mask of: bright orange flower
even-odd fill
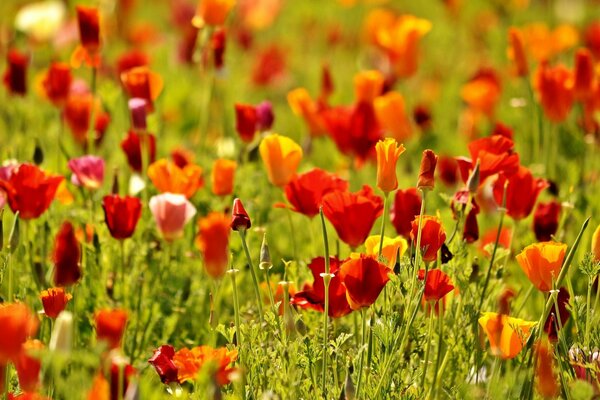
[[[536,323],[491,312],[485,312],[479,319],[479,324],[487,335],[492,353],[505,359],[511,359],[515,357],[519,354],[526,343],[533,327]]]
[[[40,294],[40,298],[42,302],[45,314],[49,317],[54,319],[65,309],[67,304],[72,298],[72,294],[67,294],[63,288],[49,288],[51,289],[43,290]]]
[[[288,92],[287,99],[288,103],[294,114],[303,118],[310,131],[311,136],[318,136],[324,134],[326,131],[325,123],[320,113],[321,107],[317,101],[313,100],[308,91],[304,88],[298,88]]]
[[[152,71],[146,66],[138,66],[130,69],[122,73],[120,77],[124,88],[130,98],[141,98],[147,101],[146,102],[147,112],[153,112],[154,110],[153,102],[157,99],[161,92],[164,85],[162,77],[159,74]]]
[[[183,348],[176,352],[173,358],[173,362],[178,370],[178,382],[193,381],[201,370],[206,367],[211,368],[211,375],[214,376],[217,383],[222,386],[229,384],[231,380],[231,375],[235,370],[231,365],[237,358],[237,350],[229,350],[226,348],[219,348],[215,349],[208,346],[199,346],[191,349]]]
[[[44,348],[44,344],[38,340],[33,340],[29,339],[23,344],[21,353],[15,362],[15,367],[17,371],[19,385],[22,390],[26,392],[34,392],[38,389],[40,382],[41,361],[38,354],[34,354]]]
[[[384,76],[380,71],[374,70],[370,70],[366,71],[362,71],[354,76],[354,80],[355,102],[366,102],[370,103],[374,101],[375,98],[379,96],[382,92],[384,84]]]
[[[489,117],[493,116],[495,108],[499,101],[501,96],[501,85],[500,80],[496,72],[492,69],[482,68],[461,88],[461,97],[475,113],[480,113]]]
[[[402,257],[408,248],[408,242],[402,237],[391,238],[384,236],[382,251],[382,255],[386,261],[386,266],[391,270],[393,270],[398,256]],[[374,235],[368,237],[365,242],[366,255],[377,256],[379,251],[380,241],[380,235]]]
[[[167,192],[177,194],[184,194],[189,200],[204,183],[202,176],[202,168],[194,164],[188,164],[183,168],[179,168],[176,164],[165,159],[160,159],[150,165],[148,169],[148,175],[159,192],[163,193]]]
[[[537,356],[536,361],[535,373],[536,379],[536,388],[539,394],[545,398],[556,398],[560,392],[560,387],[556,376],[554,372],[554,357],[552,349],[547,342],[537,342],[535,345],[535,352]]]
[[[197,28],[200,29],[208,25],[216,26],[223,25],[236,1],[234,0],[200,0],[195,16],[192,20],[192,24]]]
[[[554,122],[562,122],[567,118],[571,110],[574,99],[574,94],[572,84],[572,74],[570,70],[563,65],[558,65],[550,68],[546,62],[541,62],[534,76],[534,86],[538,93],[540,103],[547,118]]]
[[[218,159],[213,164],[213,168],[211,172],[212,191],[215,195],[224,196],[233,193],[235,172],[237,168],[237,164],[234,160]]]
[[[558,279],[568,245],[555,242],[542,242],[532,244],[523,249],[521,253],[516,256],[517,261],[533,285],[537,287],[540,291],[547,292],[553,289],[553,283]]]
[[[438,252],[446,240],[446,235],[440,219],[434,216],[424,215],[421,230],[421,249],[423,260],[429,262],[436,260]],[[412,241],[416,244],[417,238],[418,237],[419,215],[411,222],[412,229],[410,235]]]
[[[91,93],[85,93],[81,94],[71,93],[67,99],[63,111],[63,117],[66,124],[70,130],[76,142],[82,146],[86,146],[88,141],[87,137],[92,117],[94,114],[94,122],[95,140],[98,144],[103,135],[107,125],[106,121],[110,121],[109,115],[103,111],[99,101],[95,101]]]
[[[109,383],[102,373],[97,373],[92,381],[92,385],[87,395],[87,400],[111,400],[111,388]]]
[[[528,64],[527,57],[524,46],[524,41],[523,36],[520,30],[514,27],[510,27],[508,32],[509,36],[508,35],[509,40],[508,57],[513,61],[515,69],[515,75],[521,77],[527,76],[529,72],[529,68]]]
[[[124,333],[128,318],[128,315],[127,311],[120,309],[105,309],[96,312],[95,317],[96,331],[98,340],[106,342],[111,350],[119,347]]]
[[[286,185],[295,175],[303,154],[302,148],[290,138],[276,134],[271,134],[262,140],[259,147],[259,151],[267,171],[268,177],[271,183],[280,187]]]
[[[594,256],[594,258],[596,262],[600,262],[600,225],[599,225],[594,232],[592,237],[591,246],[591,251]]]
[[[212,278],[219,278],[223,276],[226,271],[229,255],[229,248],[230,218],[223,213],[213,212],[198,221],[198,233],[196,237],[196,244],[202,253],[206,271]]]
[[[550,30],[544,23],[534,23],[526,26],[521,29],[522,34],[526,45],[527,53],[532,55],[535,60],[539,62],[543,62],[551,59],[568,49],[576,45],[578,41],[578,35],[577,31],[573,26],[565,24],[558,26],[554,30]]]
[[[351,258],[345,261],[340,267],[339,273],[342,283],[346,289],[346,295],[348,302],[353,310],[358,310],[362,308],[371,306],[377,299],[386,284],[389,280],[388,274],[390,271],[385,265],[380,263],[372,256],[361,255],[357,258]]]
[[[21,352],[22,345],[26,340],[28,336],[32,336],[37,331],[38,321],[34,314],[28,308],[25,304],[19,303],[4,303],[0,305],[0,325],[3,329],[0,329],[0,365],[5,364],[16,359]]]
[[[391,136],[399,142],[409,139],[412,135],[412,128],[409,116],[406,111],[405,103],[403,97],[399,92],[391,91],[383,95],[376,98],[373,103],[377,119],[382,128],[391,134]]]
[[[398,183],[396,173],[396,166],[399,156],[406,150],[402,144],[398,145],[395,139],[387,138],[378,142],[375,147],[377,155],[377,186],[386,193],[397,189]]]

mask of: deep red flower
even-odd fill
[[[91,54],[97,52],[100,46],[100,20],[98,8],[79,5],[76,8],[80,39],[81,45]]]
[[[429,262],[436,260],[438,251],[444,243],[446,238],[446,235],[442,225],[440,219],[434,216],[424,215],[421,230],[421,244],[420,242],[423,260]],[[419,221],[420,217],[418,215],[411,223],[412,228],[410,235],[414,243],[417,243]]]
[[[538,196],[542,190],[548,187],[548,182],[540,178],[534,178],[531,173],[526,167],[520,166],[518,172],[507,179],[506,175],[501,173],[493,186],[493,192],[496,203],[500,206],[502,205],[504,186],[507,181],[506,194],[506,202],[507,214],[516,220],[526,218],[532,211]]]
[[[293,207],[292,210],[305,215],[309,217],[313,217],[318,214],[322,203],[323,196],[334,191],[346,191],[348,188],[348,182],[319,168],[316,168],[312,170],[294,177],[284,188],[286,197]]]
[[[53,200],[59,185],[64,178],[61,176],[47,174],[36,166],[32,164],[25,163],[14,169],[8,180],[0,180],[0,188],[6,192],[11,210],[16,213],[19,210],[19,217],[26,220],[38,218],[42,214],[48,209]]]
[[[94,118],[95,143],[100,144],[111,117],[102,109],[101,105],[98,101],[94,101],[94,98],[91,93],[71,93],[67,99],[63,111],[63,117],[76,142],[84,147],[87,146],[88,140],[87,136],[90,129],[90,123],[93,114]]]
[[[567,307],[569,304],[570,297],[569,293],[567,289],[561,286],[557,297],[558,311],[558,315],[560,319],[560,323],[563,327],[565,325],[570,316],[570,313]],[[550,313],[547,318],[544,325],[544,330],[548,335],[549,339],[553,341],[557,341],[558,337],[558,331],[559,323],[557,318],[556,311],[555,307],[553,306]]]
[[[68,98],[72,81],[72,76],[70,68],[68,64],[59,62],[53,62],[44,77],[42,83],[46,97],[56,106],[61,107],[64,105]]]
[[[178,371],[177,366],[173,363],[173,358],[175,354],[175,349],[170,345],[164,345],[156,349],[152,357],[148,361],[155,369],[162,382],[167,385],[173,382],[178,382]]]
[[[123,197],[115,194],[108,195],[103,198],[103,208],[105,217],[105,221],[112,237],[120,240],[128,238],[132,236],[134,232],[141,215],[142,204],[139,198],[128,196]]]
[[[349,245],[350,247],[355,248],[363,243],[369,234],[376,220],[383,213],[383,202],[381,198],[373,193],[373,189],[369,185],[364,185],[360,191],[353,193],[336,191],[326,194],[323,198],[323,210],[325,217],[329,220],[336,230],[340,239]]]
[[[421,206],[421,197],[416,188],[408,188],[410,189],[396,191],[393,204],[392,203],[390,214],[390,219],[398,234],[399,234],[410,240],[411,222],[419,215]]]
[[[438,177],[445,185],[450,187],[455,186],[460,178],[459,176],[458,163],[453,157],[441,155],[439,159],[438,164]]]
[[[138,134],[132,131],[129,131],[126,137],[121,143],[121,148],[124,152],[127,158],[128,163],[131,169],[139,173],[142,172],[142,141],[147,152],[147,164],[149,165],[155,161],[156,153],[156,139],[154,135],[149,133],[147,134]]]
[[[8,67],[4,74],[4,83],[9,93],[23,96],[26,94],[27,90],[26,78],[27,66],[29,62],[29,58],[26,54],[22,53],[15,49],[11,49],[8,53],[7,58]]]
[[[17,372],[20,389],[26,392],[35,392],[39,387],[41,382],[40,381],[41,363],[40,354],[35,354],[36,350],[38,352],[44,348],[43,343],[38,340],[29,340],[24,343],[23,344],[21,352],[15,362],[15,368]]]
[[[251,142],[254,138],[257,128],[257,112],[256,108],[252,105],[236,103],[235,105],[236,123],[236,130],[242,140],[247,143]]]
[[[571,110],[574,100],[574,92],[572,83],[573,79],[572,72],[565,66],[561,64],[553,67],[549,67],[547,61],[542,61],[539,65],[534,77],[534,87],[538,93],[540,105],[541,105],[545,115],[551,122],[562,122],[567,118]]]
[[[293,295],[290,303],[305,309],[312,309],[324,313],[325,293],[323,280],[321,274],[325,272],[325,261],[324,257],[319,257],[312,260],[308,266],[311,270],[313,277],[313,285],[304,285],[304,290]],[[328,315],[333,318],[338,318],[348,314],[352,311],[348,302],[345,288],[342,284],[339,274],[339,269],[341,264],[340,260],[335,257],[330,257],[330,272],[334,275],[330,282],[329,291],[329,310]]]
[[[211,46],[213,54],[213,62],[214,66],[217,70],[223,68],[224,64],[224,57],[226,46],[226,30],[223,28],[218,28],[213,34],[211,38]]]
[[[285,75],[286,69],[286,51],[277,45],[271,45],[258,52],[251,74],[252,81],[255,85],[262,86],[267,86],[274,83],[279,80]]]
[[[390,271],[385,265],[377,261],[374,256],[369,256],[362,254],[357,258],[350,258],[341,264],[339,276],[346,290],[348,302],[353,310],[371,306],[377,299],[379,295],[389,280],[388,274]]]
[[[471,172],[475,167],[478,159],[480,163],[480,187],[488,177],[501,172],[508,176],[515,174],[519,168],[519,156],[514,150],[514,142],[510,139],[502,135],[494,135],[472,141],[468,146],[471,158],[457,157],[462,179],[465,184]]]
[[[479,236],[479,228],[477,220],[477,215],[479,212],[479,206],[475,206],[470,209],[465,220],[465,225],[463,231],[463,239],[468,243],[472,243],[478,240]]]
[[[427,272],[427,278],[425,283],[424,300],[428,302],[433,301],[437,302],[454,289],[454,287],[448,275],[439,269],[434,269]],[[425,270],[421,269],[418,274],[418,279],[421,280],[425,279]]]
[[[103,309],[95,313],[95,321],[97,337],[99,341],[106,341],[111,350],[119,347],[124,333],[128,318],[127,311],[120,309]]]
[[[122,53],[116,61],[116,68],[117,76],[120,77],[122,73],[136,67],[147,66],[150,64],[150,60],[147,54],[139,49],[135,49]]]
[[[559,217],[561,209],[561,204],[556,201],[551,201],[547,203],[540,203],[538,204],[534,213],[533,228],[537,240],[541,242],[546,241],[550,241],[552,237],[556,232],[559,224]]]
[[[494,135],[498,135],[503,136],[513,141],[514,133],[512,129],[512,128],[506,125],[499,122],[495,122],[497,123],[494,126],[493,130],[491,133],[492,137]]]
[[[589,49],[593,54],[596,59],[600,59],[600,20],[596,20],[591,22],[585,29],[584,34],[584,39],[585,47]]]
[[[234,200],[232,212],[231,229],[236,231],[249,229],[251,226],[251,221],[240,199],[236,198]]]
[[[53,278],[55,286],[69,286],[78,282],[81,277],[80,259],[81,255],[80,244],[77,240],[73,226],[70,222],[65,220],[55,238],[55,242],[53,254],[53,260],[55,265]]]

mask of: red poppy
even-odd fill
[[[72,299],[72,295],[65,292],[64,288],[51,288],[47,290],[43,290],[40,294],[40,298],[42,302],[44,311],[47,317],[55,319],[65,309],[68,302]]]
[[[442,155],[444,156],[440,156],[438,164],[438,176],[441,181],[447,186],[451,187],[455,186],[459,179],[459,175],[458,164],[456,160],[452,157]]]
[[[112,237],[120,240],[128,238],[132,236],[134,232],[141,215],[142,204],[139,198],[128,196],[121,196],[114,194],[103,197],[103,208],[105,217],[105,221]]]
[[[110,400],[116,400],[124,398],[129,386],[131,379],[137,372],[133,366],[129,364],[120,365],[114,362],[113,362],[111,366],[110,373]],[[119,394],[119,388],[122,391]]]
[[[313,284],[304,286],[303,291],[297,292],[291,299],[291,303],[305,309],[312,309],[324,313],[325,293],[323,280],[320,274],[325,273],[325,261],[324,257],[319,257],[312,260],[308,266],[311,270],[313,277]],[[335,257],[330,257],[330,272],[334,275],[331,280],[329,288],[329,310],[328,315],[333,318],[338,318],[348,314],[352,311],[347,299],[346,292],[339,275],[339,269],[342,261]]]
[[[282,79],[286,71],[286,52],[280,47],[276,45],[271,45],[258,52],[252,71],[251,77],[254,84],[258,86],[268,86]]]
[[[15,168],[12,172],[8,180],[0,180],[0,188],[6,192],[11,210],[16,213],[19,210],[19,217],[25,220],[38,218],[42,214],[48,209],[53,200],[59,185],[64,178],[61,176],[47,174],[36,166],[32,164],[25,163]]]
[[[421,197],[416,188],[408,188],[410,189],[396,191],[393,204],[392,203],[390,214],[390,219],[398,234],[403,236],[408,239],[410,238],[411,224],[414,219],[420,214],[421,202]]]
[[[236,123],[236,130],[242,140],[247,143],[251,142],[254,138],[257,128],[257,123],[258,119],[257,112],[256,108],[252,105],[236,103],[235,105]]]
[[[340,239],[351,247],[355,248],[363,243],[369,234],[376,220],[383,213],[383,202],[381,198],[373,193],[373,189],[369,185],[364,185],[360,191],[353,193],[336,191],[326,194],[323,198],[323,211],[325,216],[331,223],[334,227]]]
[[[22,348],[22,344],[26,341],[27,337],[36,334],[38,323],[37,317],[28,308],[25,304],[19,303],[0,303],[0,325],[3,329],[0,329],[0,365],[6,365],[9,361],[13,361],[20,355]]]
[[[377,261],[374,256],[369,256],[361,254],[359,258],[351,258],[342,263],[339,274],[342,283],[346,289],[346,295],[349,305],[354,310],[371,306],[377,299],[379,295],[389,280],[388,274],[390,271],[385,265]]]
[[[4,83],[9,93],[23,96],[26,94],[27,90],[26,78],[27,66],[29,62],[29,57],[15,49],[11,49],[8,53],[7,58],[8,67],[4,74]]]
[[[222,28],[218,28],[213,34],[211,38],[211,46],[213,58],[214,67],[218,70],[224,67],[224,57],[226,46],[226,30]]]
[[[427,272],[427,276],[425,284],[424,299],[427,303],[431,301],[437,302],[454,289],[454,287],[448,275],[439,269],[434,269]],[[418,274],[418,280],[425,280],[425,270],[421,269]]]
[[[106,341],[110,348],[114,349],[119,347],[124,333],[128,318],[128,315],[126,311],[121,309],[105,309],[97,312],[95,316],[96,331],[98,340]]]
[[[71,93],[67,99],[63,111],[63,117],[73,136],[76,142],[85,147],[88,141],[87,136],[90,129],[90,122],[93,113],[95,117],[94,123],[95,141],[97,144],[101,141],[108,124],[110,121],[110,116],[102,110],[99,102],[95,101],[91,93],[82,93],[84,94]]]
[[[40,354],[35,354],[36,350],[38,352],[44,348],[43,343],[38,340],[28,340],[23,345],[20,354],[15,362],[15,368],[17,372],[20,389],[26,392],[35,392],[40,385],[40,381],[41,363]]]
[[[433,189],[435,182],[434,176],[436,165],[437,165],[438,157],[432,150],[426,148],[423,152],[420,168],[417,186],[419,188],[424,188]]]
[[[236,198],[233,204],[231,224],[231,229],[237,231],[250,229],[251,225],[251,221],[240,199]]]
[[[592,53],[596,59],[600,59],[600,21],[596,20],[591,22],[586,28],[584,32],[584,41],[585,45]]]
[[[493,191],[495,200],[498,205],[502,205],[505,182],[509,181],[506,190],[506,202],[507,214],[516,220],[526,218],[532,211],[538,196],[542,190],[548,187],[548,182],[540,178],[534,178],[531,173],[526,167],[520,166],[518,172],[507,179],[504,174],[500,174],[493,186]]]
[[[444,243],[446,239],[446,235],[440,220],[439,218],[432,216],[424,215],[421,230],[421,249],[423,260],[429,262],[433,261],[437,259],[437,253]],[[410,235],[415,244],[417,240],[419,221],[420,217],[418,215],[411,223],[412,228]]]
[[[178,371],[177,366],[173,363],[173,358],[175,354],[175,349],[169,345],[164,345],[156,349],[152,357],[148,361],[155,369],[162,382],[167,385],[173,382],[178,382]]]
[[[292,210],[310,217],[317,215],[321,206],[323,196],[334,191],[346,191],[348,188],[348,182],[319,168],[316,168],[308,172],[296,176],[284,187],[286,197],[293,207]]]
[[[468,243],[472,243],[478,240],[479,236],[479,228],[477,220],[477,215],[479,212],[479,206],[475,206],[470,209],[465,220],[465,225],[463,231],[463,239]]]
[[[552,237],[556,232],[559,224],[559,216],[561,209],[561,204],[556,201],[551,201],[547,203],[540,203],[538,204],[534,213],[533,226],[536,238],[539,242],[550,241]]]
[[[548,335],[549,339],[553,341],[557,341],[558,337],[559,320],[560,318],[560,323],[563,327],[570,317],[570,313],[568,308],[569,304],[570,297],[569,293],[567,289],[561,286],[557,297],[558,311],[558,317],[557,319],[556,310],[554,306],[553,306],[550,313],[547,318],[544,325],[544,330]]]
[[[462,179],[466,183],[471,172],[479,159],[480,164],[479,168],[480,172],[480,187],[488,177],[498,173],[503,172],[506,176],[510,176],[518,171],[519,167],[519,156],[514,150],[514,142],[510,139],[502,135],[494,135],[472,141],[468,146],[471,158],[457,157]]]
[[[463,189],[456,192],[451,202],[451,209],[455,220],[459,218],[459,212],[463,213],[467,210],[467,205],[470,199],[471,206],[465,220],[465,225],[463,231],[463,238],[467,243],[471,243],[475,241],[479,238],[479,229],[476,216],[480,212],[480,208],[474,198],[469,196],[469,192],[467,189]]]
[[[116,62],[116,68],[117,76],[121,77],[121,74],[131,69],[136,67],[147,66],[150,64],[150,60],[147,54],[139,49],[133,49],[120,55]]]
[[[146,107],[148,112],[154,112],[154,102],[160,94],[163,88],[163,80],[160,75],[152,71],[146,66],[140,66],[129,69],[120,75],[121,81],[126,92],[129,98],[140,98],[146,100]]]
[[[171,158],[174,164],[178,167],[182,169],[186,167],[187,165],[194,164],[194,154],[190,151],[183,148],[179,147],[172,150],[170,154]]]
[[[582,48],[577,51],[575,57],[574,76],[573,89],[575,98],[579,100],[585,100],[594,94],[595,78],[595,72],[594,61],[591,53],[588,49]]]
[[[121,148],[124,152],[127,158],[128,163],[131,169],[138,173],[142,173],[142,144],[144,144],[145,150],[147,153],[147,163],[150,164],[155,161],[156,153],[156,139],[154,135],[149,133],[147,134],[138,134],[130,130],[121,143]]]
[[[42,82],[42,83],[46,97],[56,106],[61,107],[65,104],[69,95],[71,84],[73,79],[69,65],[61,62],[54,62],[47,71]]]
[[[76,8],[81,45],[90,53],[94,53],[100,48],[100,20],[98,8],[79,5]]]
[[[574,99],[574,92],[572,86],[572,73],[565,65],[558,65],[550,68],[544,60],[539,65],[534,78],[534,85],[538,93],[541,106],[547,118],[553,122],[560,122],[565,120],[568,116],[571,110]]]
[[[55,242],[53,254],[53,260],[55,265],[53,278],[55,286],[69,286],[78,282],[81,277],[80,259],[81,255],[80,244],[77,240],[73,226],[70,222],[65,221],[62,225],[58,233],[55,238]]]
[[[513,140],[514,136],[514,132],[513,132],[512,128],[499,122],[496,122],[494,126],[493,130],[490,135],[492,136],[494,135],[498,135],[503,136],[511,140]]]
[[[483,252],[489,257],[491,255],[486,249],[489,245],[493,246],[496,240],[497,234],[497,228],[491,228],[483,235],[480,244],[479,249]],[[509,249],[511,245],[512,237],[512,231],[507,228],[503,228],[500,233],[500,236],[498,242],[498,246],[505,249]]]

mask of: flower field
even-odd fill
[[[418,2],[393,0],[5,0],[0,2],[0,304],[0,399],[28,400],[243,399],[600,399],[600,132],[600,3],[595,0],[433,0]]]

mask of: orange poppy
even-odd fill
[[[479,319],[479,324],[487,335],[492,353],[505,359],[511,359],[517,356],[525,345],[531,333],[531,330],[536,323],[492,312],[485,312]]]
[[[290,138],[276,134],[272,134],[265,137],[261,142],[259,148],[260,155],[267,170],[269,181],[276,186],[285,186],[295,175],[303,154],[302,148]]]
[[[35,392],[40,385],[40,381],[41,361],[38,354],[34,354],[44,348],[44,344],[38,340],[31,340],[31,339],[22,344],[22,350],[15,363],[20,388],[26,392]]]
[[[358,310],[362,308],[371,306],[377,299],[382,290],[389,280],[388,274],[390,271],[385,265],[377,261],[374,256],[361,255],[357,258],[351,258],[342,263],[340,267],[339,273],[342,283],[346,289],[346,296],[350,307],[354,310]]]
[[[399,92],[391,91],[374,99],[373,104],[377,119],[382,128],[391,134],[391,136],[399,142],[405,141],[411,137],[412,133],[411,121],[407,113],[403,96]]]
[[[213,164],[213,168],[211,172],[212,192],[216,195],[223,196],[231,194],[233,191],[235,174],[237,166],[236,162],[232,160],[222,159],[217,159]]]
[[[544,398],[556,398],[560,392],[560,387],[555,373],[554,372],[554,367],[555,363],[552,349],[548,343],[544,341],[535,343],[535,351],[537,356],[536,361],[535,373],[536,381],[536,388],[539,394]]]
[[[370,103],[382,93],[385,79],[382,73],[376,70],[370,70],[366,71],[362,71],[354,76],[354,80],[355,102],[366,102]]]
[[[49,288],[51,289],[43,290],[40,294],[40,298],[42,302],[45,314],[49,317],[54,319],[65,309],[67,304],[72,298],[72,294],[67,294],[63,288]]]
[[[4,303],[0,305],[0,325],[3,329],[0,329],[0,365],[5,364],[16,359],[21,352],[22,344],[26,341],[27,337],[32,336],[37,331],[38,321],[34,314],[28,308],[25,304],[19,303]]]
[[[423,260],[427,262],[435,261],[439,250],[446,240],[446,235],[440,219],[434,216],[424,215],[421,230],[421,251]],[[418,215],[412,222],[412,227],[410,235],[412,241],[416,244],[418,235],[419,217]]]
[[[214,376],[217,383],[222,386],[229,384],[231,380],[231,375],[235,370],[231,365],[237,358],[238,353],[237,350],[229,350],[226,348],[219,348],[215,349],[209,346],[199,346],[191,349],[183,348],[176,352],[173,358],[173,362],[178,370],[178,382],[194,381],[198,373],[205,367],[209,365],[212,370],[212,376]]]
[[[298,88],[291,91],[287,94],[287,101],[293,113],[302,118],[308,127],[311,136],[318,136],[324,134],[326,131],[325,123],[320,112],[324,106],[313,100],[308,91],[304,88]]]
[[[230,218],[223,214],[217,212],[213,212],[198,221],[198,233],[196,237],[196,245],[202,253],[206,271],[212,278],[220,278],[225,274],[228,263],[229,255],[229,248]]]
[[[476,114],[482,114],[492,118],[496,106],[501,98],[501,83],[497,73],[492,69],[486,68],[482,68],[461,88],[461,97]]]
[[[128,314],[127,311],[120,309],[104,309],[95,313],[95,320],[97,337],[99,341],[105,341],[111,350],[119,347],[124,333],[128,318]]]
[[[554,122],[562,122],[567,118],[571,110],[574,99],[574,94],[572,84],[572,74],[570,70],[563,65],[558,65],[554,67],[549,67],[547,62],[541,62],[534,76],[534,86],[538,93],[540,103],[547,118]]]
[[[395,139],[387,138],[378,142],[375,147],[377,155],[377,186],[386,193],[397,189],[398,183],[396,173],[396,166],[399,156],[406,150],[402,144],[398,145]]]
[[[195,15],[192,20],[192,24],[199,29],[203,28],[207,25],[216,26],[223,25],[236,1],[234,0],[200,0]]]
[[[148,168],[148,176],[160,193],[165,193],[167,192],[177,194],[184,194],[189,200],[204,183],[202,176],[203,169],[199,166],[194,164],[189,164],[182,168],[178,167],[175,163],[171,162],[166,159],[160,159],[153,163]]]
[[[154,102],[160,94],[164,85],[162,77],[159,74],[152,71],[146,66],[140,66],[129,69],[120,75],[121,81],[126,92],[130,98],[141,98],[146,100],[147,112],[154,112]]]
[[[515,75],[521,77],[527,76],[529,72],[529,68],[528,64],[527,57],[524,46],[524,41],[523,36],[520,30],[514,27],[510,27],[508,31],[509,44],[508,57],[514,62]]]
[[[568,245],[556,242],[542,242],[532,244],[524,248],[522,252],[516,256],[517,261],[533,285],[537,287],[540,291],[547,292],[553,289],[553,283],[558,279]]]

